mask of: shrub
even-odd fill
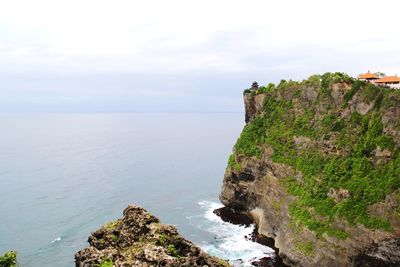
[[[99,267],[113,267],[113,263],[112,259],[106,257],[102,259],[102,262]]]
[[[250,94],[252,91],[250,89],[246,89],[243,91],[243,95]]]
[[[231,154],[228,161],[228,166],[232,168],[237,172],[239,172],[241,169],[241,167],[239,163],[238,163],[234,154]]]
[[[16,251],[8,251],[2,256],[0,256],[0,267],[15,267],[17,263],[17,255]]]
[[[315,243],[314,243],[310,241],[306,242],[296,242],[295,246],[297,250],[303,254],[305,256],[313,256],[311,255],[315,254]]]
[[[178,257],[176,258],[180,257],[179,253],[175,246],[173,244],[169,244],[168,246],[167,244],[167,249],[169,254],[174,257]]]

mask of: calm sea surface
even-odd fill
[[[253,258],[269,251],[243,240],[243,235],[252,230],[224,224],[210,212],[219,206],[218,198],[227,160],[244,124],[244,115],[235,113],[195,114],[150,114],[128,113],[124,114],[62,114],[0,115],[0,254],[11,249],[18,250],[20,266],[74,266],[74,253],[88,245],[86,241],[90,233],[108,221],[121,217],[123,209],[130,203],[141,205],[166,223],[176,225],[180,233],[209,252],[227,259],[238,266],[247,266],[246,258]]]

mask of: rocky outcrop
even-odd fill
[[[136,266],[147,267],[164,266],[175,267],[184,266],[188,267],[192,266],[225,267],[231,266],[226,262],[216,257],[209,256],[191,242],[181,237],[174,226],[161,224],[158,219],[150,214],[144,209],[138,206],[130,205],[124,210],[122,218],[105,225],[98,230],[92,233],[88,240],[90,246],[76,253],[75,260],[77,267],[107,266]]]
[[[246,123],[253,119],[255,115],[261,112],[265,95],[263,94],[259,94],[255,95],[253,94],[246,94],[245,96],[244,94],[245,114],[245,121]]]
[[[400,239],[392,239],[388,240],[384,240],[377,244],[373,244],[360,254],[355,261],[355,265],[358,267],[374,267],[395,266],[399,266],[400,258],[400,249],[399,251],[400,243]]]
[[[369,168],[374,171],[390,165],[399,152],[400,120],[400,93],[392,91],[381,91],[369,85],[350,82],[331,82],[328,87],[323,82],[313,86],[307,82],[278,86],[275,92],[257,94],[247,93],[244,97],[247,124],[233,151],[235,162],[227,167],[220,196],[221,202],[228,208],[251,216],[256,223],[260,234],[274,239],[280,255],[286,264],[293,266],[330,266],[334,267],[359,266],[400,266],[400,193],[396,189],[400,183],[397,167],[390,167],[392,171],[385,179],[399,181],[391,183],[388,194],[379,201],[372,197],[366,212],[373,220],[385,222],[388,226],[384,227],[363,223],[356,218],[351,221],[343,216],[321,212],[317,212],[318,204],[299,202],[302,193],[296,195],[296,185],[305,192],[311,191],[310,196],[321,194],[323,199],[337,210],[352,199],[358,189],[349,185],[349,182],[337,182],[324,182],[326,170],[322,169],[311,174],[300,171],[296,164],[305,164],[302,162],[292,163],[292,157],[296,157],[296,153],[310,157],[317,154],[326,160],[345,160],[355,153],[357,138],[366,131],[366,127],[375,128],[382,132],[382,137],[377,135],[376,140],[387,140],[386,148],[380,147],[375,140],[358,153],[359,157],[372,164]],[[281,135],[269,136],[269,125],[273,125],[272,118],[281,120],[273,130],[280,131]],[[361,123],[363,116],[371,116],[366,118],[378,118],[376,124],[383,123],[381,128],[365,120]],[[293,125],[287,133],[282,130],[287,120]],[[290,152],[286,152],[280,145],[280,140],[290,147]],[[274,112],[273,108],[266,105],[275,103],[278,111]],[[302,131],[307,133],[303,136],[296,133]],[[277,148],[280,153],[278,158],[275,153]],[[298,130],[294,127],[302,127],[306,129]],[[302,166],[303,170],[308,171],[307,167]],[[363,138],[369,142],[369,136]],[[343,145],[346,141],[350,145]]]

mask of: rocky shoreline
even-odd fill
[[[76,253],[75,258],[76,267],[91,267],[95,266],[100,267],[123,267],[130,266],[153,267],[159,266],[174,267],[189,267],[193,266],[210,267],[230,267],[229,263],[219,258],[208,255],[191,242],[181,237],[174,226],[164,224],[160,223],[159,219],[149,213],[140,206],[130,205],[124,210],[122,218],[104,225],[98,230],[92,233],[88,240],[90,246]]]

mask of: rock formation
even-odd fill
[[[285,263],[291,266],[400,266],[400,91],[386,89],[355,80],[342,73],[328,73],[313,76],[303,82],[283,81],[272,90],[261,87],[257,90],[246,90],[244,96],[246,125],[234,148],[225,173],[220,199],[227,208],[253,216],[260,234],[273,238]]]
[[[174,226],[161,224],[158,219],[139,206],[130,205],[123,212],[123,218],[107,224],[91,234],[88,240],[90,246],[76,253],[75,258],[77,267],[91,267],[132,266],[149,267],[162,266],[177,267],[184,266],[189,267],[193,266],[212,267],[226,267],[230,266],[227,262],[215,257],[209,256],[191,242],[181,237]]]

